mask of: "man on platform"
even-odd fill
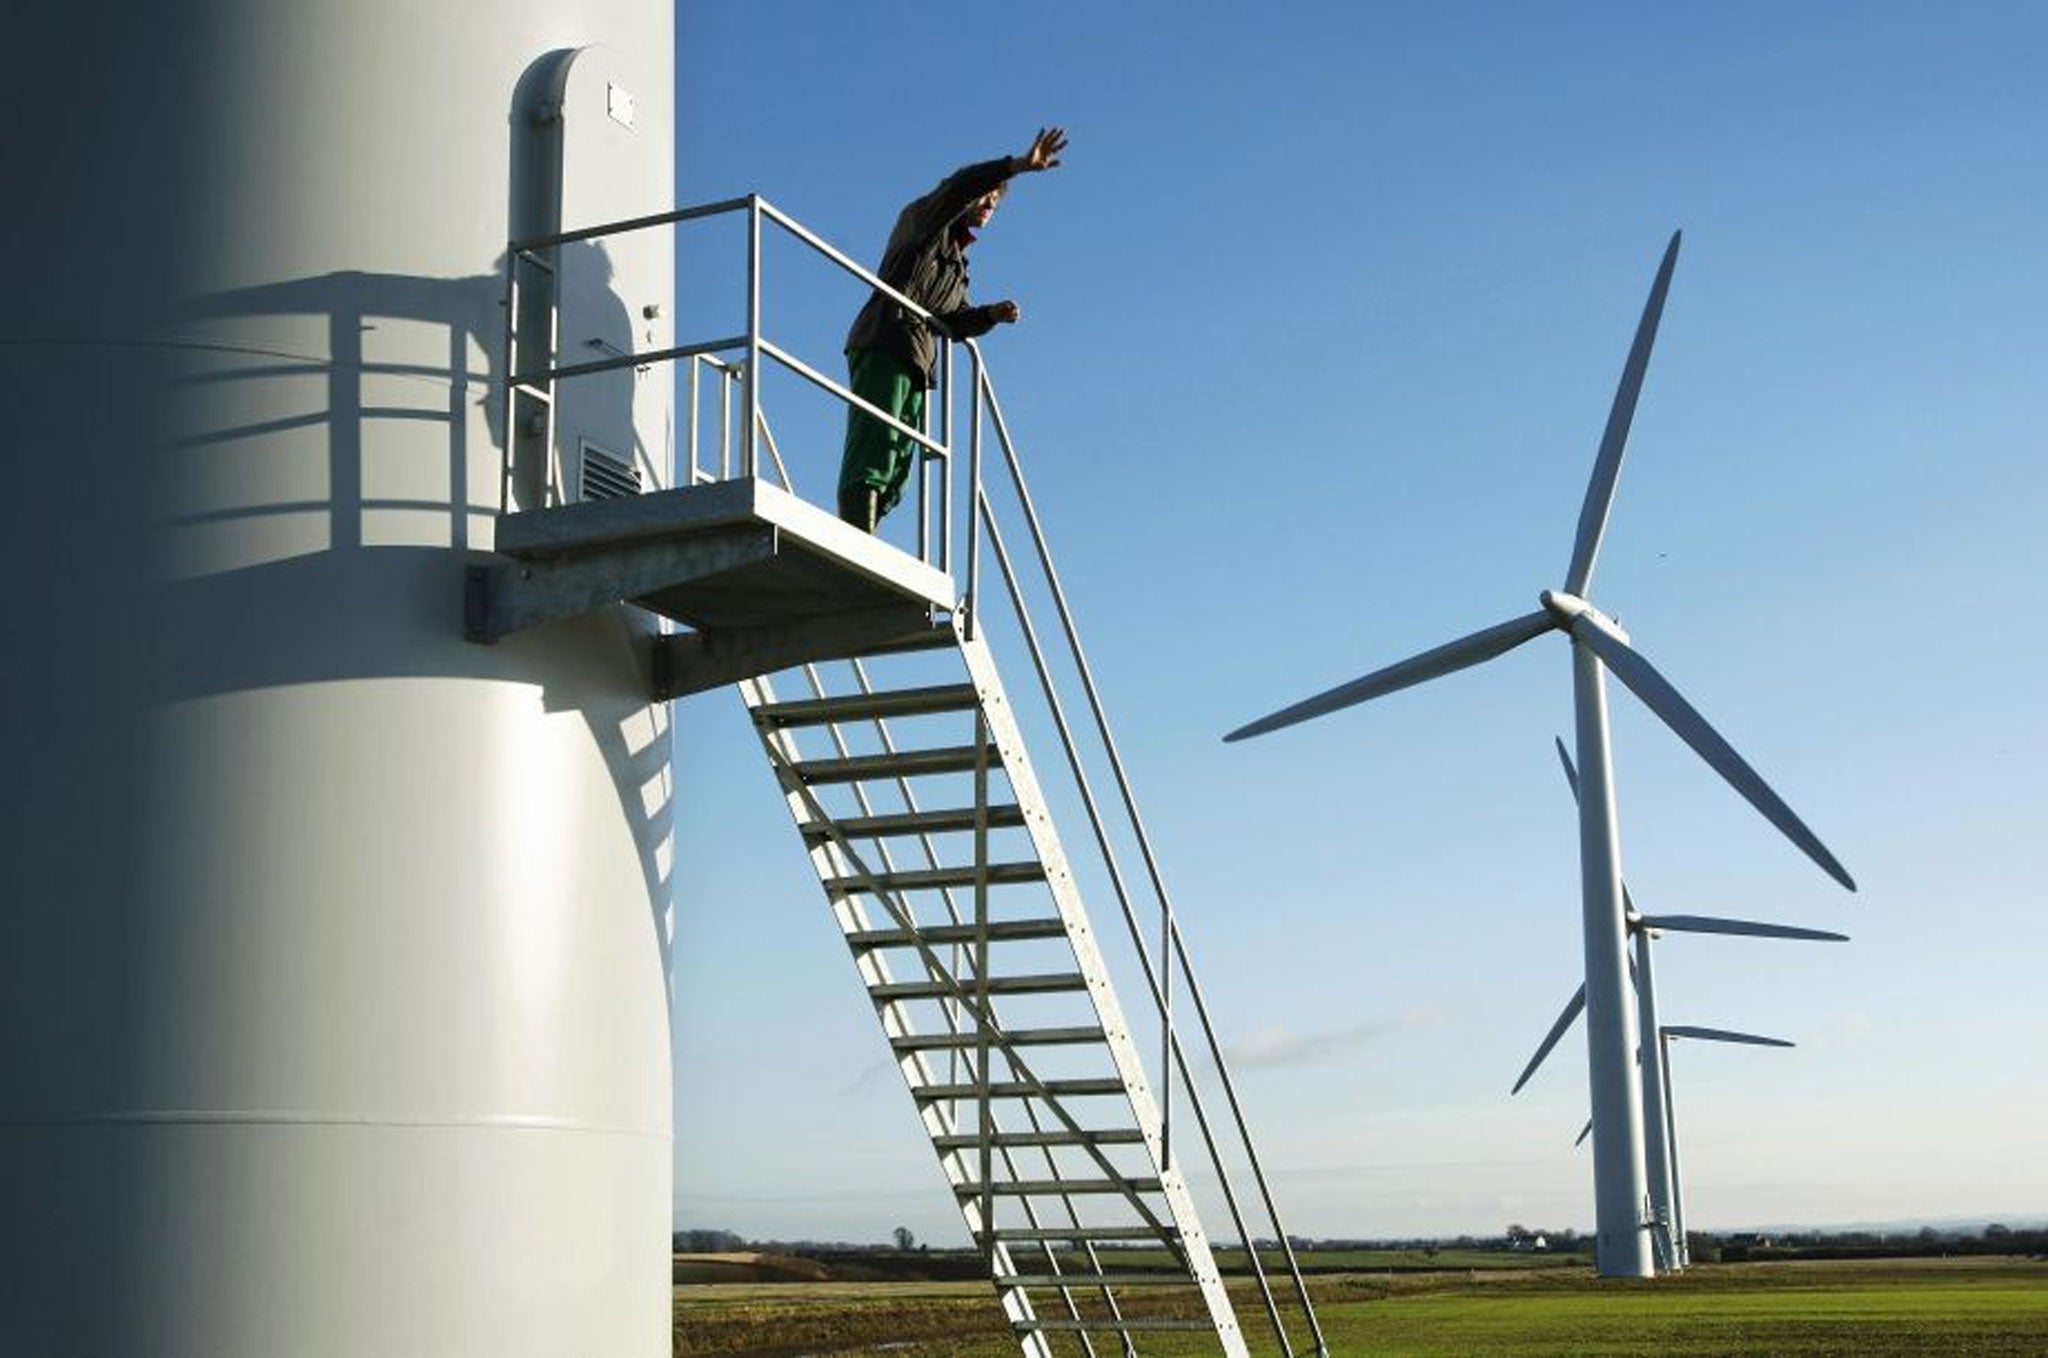
[[[946,335],[956,339],[974,338],[999,324],[1016,322],[1021,312],[1013,300],[975,307],[968,302],[967,249],[993,214],[1014,175],[1053,169],[1068,142],[1061,127],[1042,128],[1023,157],[1005,157],[964,167],[901,210],[877,272],[882,280],[936,316]],[[934,386],[938,342],[929,325],[893,299],[876,290],[856,317],[846,341],[851,387],[855,394],[912,428],[922,428],[926,391]],[[837,496],[840,517],[871,533],[899,500],[919,447],[910,437],[850,406]]]

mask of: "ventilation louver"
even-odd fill
[[[642,489],[640,472],[630,463],[586,442],[582,447],[581,498],[587,501],[639,495]]]

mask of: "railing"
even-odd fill
[[[544,393],[558,379],[660,362],[687,362],[687,484],[761,476],[763,452],[784,488],[795,489],[761,403],[761,359],[768,358],[828,394],[905,435],[925,452],[916,469],[917,557],[952,574],[955,348],[966,348],[970,371],[965,504],[966,541],[957,612],[964,635],[975,637],[982,605],[980,568],[984,545],[997,566],[1103,865],[1160,1021],[1162,1170],[1175,1163],[1175,1085],[1179,1085],[1284,1355],[1328,1353],[1326,1344],[1251,1134],[1162,872],[1146,828],[986,363],[975,341],[953,341],[933,314],[756,194],[604,226],[512,243],[508,252],[508,326],[518,327],[518,277],[521,267],[549,268],[546,253],[564,244],[739,212],[747,214],[746,331],[740,335],[604,360],[522,372],[512,369],[507,400],[522,388]],[[941,340],[937,429],[911,427],[795,356],[764,334],[761,302],[763,223],[771,223],[931,326]],[[1097,754],[1110,769],[1123,828],[1137,848],[1156,919],[1149,929],[1115,844],[1116,833],[1089,776],[1086,757],[1030,611],[1025,581],[1004,538],[985,476],[983,427],[993,432],[1001,461],[999,484],[1014,496],[1044,588],[1051,599],[1073,678],[1085,696]],[[1259,1205],[1312,1336],[1310,1349],[1293,1349],[1266,1269],[1199,1084],[1197,1064],[1205,1055],[1215,1072],[1234,1137],[1252,1177]],[[717,383],[716,470],[700,438],[706,373]],[[1184,988],[1199,1030],[1199,1047],[1191,1053],[1176,1020],[1176,987]],[[863,691],[873,691],[864,668],[855,660],[853,674]],[[825,692],[814,666],[804,670],[815,693]],[[930,488],[932,463],[939,469],[937,493]]]
[[[679,360],[738,354],[717,367],[738,382],[740,402],[736,468],[730,446],[721,446],[719,479],[760,476],[761,358],[765,358],[912,440],[924,453],[916,472],[917,557],[943,571],[951,571],[953,485],[950,434],[952,422],[953,343],[940,344],[938,430],[913,427],[869,402],[765,335],[762,315],[763,225],[770,224],[905,308],[945,339],[944,325],[932,313],[758,195],[749,195],[609,224],[510,242],[507,254],[507,354],[519,355],[523,276],[530,270],[554,278],[553,256],[562,246],[744,212],[747,232],[746,319],[743,333],[641,353],[558,366],[553,329],[547,334],[548,364],[527,370],[508,358],[507,429],[513,428],[517,401],[523,394],[552,409],[551,385],[562,379]],[[694,363],[688,483],[700,481]],[[730,394],[721,388],[724,424],[730,424]],[[931,464],[936,463],[940,485],[934,495],[930,483]],[[935,532],[931,512],[935,506],[940,519]],[[510,439],[505,484],[510,485]],[[926,425],[931,423],[932,406],[926,405]]]

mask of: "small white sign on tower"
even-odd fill
[[[614,121],[629,129],[633,127],[634,115],[634,102],[630,93],[623,88],[614,84],[607,84],[607,113]]]

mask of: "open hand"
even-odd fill
[[[1040,128],[1024,158],[1024,171],[1031,172],[1047,170],[1060,164],[1059,157],[1067,147],[1067,137],[1063,128],[1056,127]]]

